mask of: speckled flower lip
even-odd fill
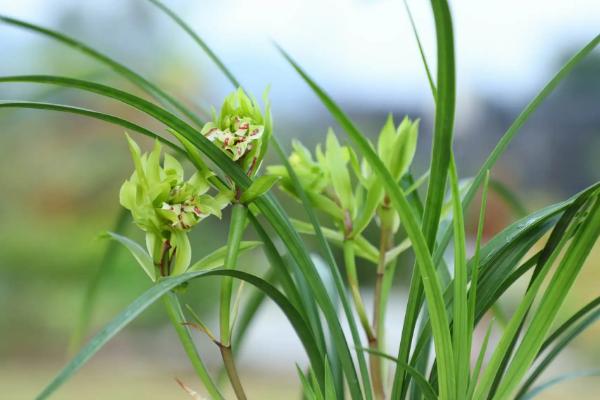
[[[240,88],[225,98],[219,114],[213,110],[213,120],[204,125],[201,132],[205,137],[214,143],[234,161],[241,165],[250,177],[257,173],[266,151],[271,133],[270,103],[266,102],[264,116],[256,101],[247,96],[245,92]]]

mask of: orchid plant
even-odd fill
[[[117,231],[108,235],[126,247],[154,285],[92,338],[40,394],[37,399],[47,399],[130,321],[160,299],[207,397],[225,400],[227,387],[207,368],[191,337],[197,331],[209,336],[221,352],[224,375],[237,400],[248,399],[248,388],[236,365],[236,351],[261,305],[269,298],[284,312],[304,348],[308,362],[297,367],[303,398],[312,400],[457,399],[529,399],[563,378],[533,388],[540,375],[567,344],[600,316],[600,301],[597,297],[560,324],[553,324],[600,233],[600,191],[599,182],[566,200],[532,213],[513,223],[483,244],[482,236],[488,191],[494,187],[490,171],[521,127],[565,76],[600,43],[599,35],[574,55],[517,117],[478,171],[469,179],[460,180],[452,150],[456,93],[455,62],[452,17],[446,0],[431,0],[437,36],[437,78],[432,76],[408,8],[436,110],[429,168],[416,180],[413,162],[419,134],[419,121],[405,116],[398,125],[390,114],[374,142],[365,135],[321,87],[281,48],[282,54],[323,103],[350,140],[346,141],[329,129],[313,153],[296,139],[288,155],[275,135],[267,94],[262,109],[209,47],[180,17],[158,0],[148,0],[187,32],[222,70],[235,89],[207,122],[158,86],[117,61],[64,34],[17,19],[0,16],[2,22],[50,37],[106,65],[145,92],[150,99],[91,81],[56,76],[38,75],[0,77],[0,83],[21,82],[56,85],[95,93],[133,107],[163,124],[170,136],[160,135],[134,122],[110,114],[62,104],[16,101],[0,102],[0,108],[31,108],[73,113],[100,119],[155,140],[153,149],[147,153],[127,134],[134,170],[121,187],[119,198],[124,211],[145,234],[145,247]],[[217,334],[189,307],[181,307],[179,292],[193,289],[189,282],[211,276],[221,277]],[[227,244],[195,262],[188,234],[207,218],[223,218],[228,224]],[[384,320],[398,265],[410,271],[398,255],[412,252],[414,261],[402,326],[389,326]],[[490,321],[507,289],[521,290],[521,281],[527,281],[519,304],[501,328]],[[467,254],[465,212],[481,190],[481,202],[473,254]],[[251,268],[241,269],[241,253],[260,245],[271,267],[263,276]],[[356,268],[358,257],[367,265],[365,273],[375,277],[373,311],[368,311],[361,293],[365,287]],[[275,195],[274,186],[303,205],[302,215],[291,217]],[[246,298],[233,294],[235,279],[258,288],[256,294]],[[390,328],[402,332],[393,355],[384,337]],[[261,169],[268,148],[274,148],[282,163]],[[316,237],[317,249],[310,248],[300,235]],[[179,382],[192,398],[203,398],[186,383]],[[252,230],[261,241],[243,241],[246,231]],[[324,260],[325,270],[314,263],[314,252]],[[184,171],[187,161],[195,172],[186,180]],[[484,332],[481,346],[474,346],[474,335]],[[377,244],[366,233],[367,228],[378,232]],[[334,249],[340,249],[343,268],[339,268]],[[498,338],[492,349],[489,339],[493,332]],[[82,315],[93,312],[88,306]]]

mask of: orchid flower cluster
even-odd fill
[[[346,237],[351,238],[361,233],[375,216],[379,216],[383,210],[389,209],[389,200],[385,194],[380,177],[372,172],[366,161],[359,162],[358,157],[351,147],[341,145],[332,129],[327,132],[325,148],[318,143],[314,155],[298,141],[293,141],[293,150],[289,158],[289,162],[309,200],[314,207],[331,217],[333,221]],[[411,164],[416,150],[419,121],[412,121],[407,117],[396,127],[391,114],[380,133],[377,144],[377,153],[394,178],[397,182],[407,172]],[[268,173],[281,178],[280,188],[294,197],[299,198],[286,168],[282,165],[268,166]],[[397,231],[399,224],[397,214],[393,213],[393,229]]]
[[[189,179],[185,180],[183,167],[175,157],[165,152],[161,161],[162,147],[157,139],[152,152],[143,155],[138,144],[127,135],[128,142],[135,169],[130,178],[124,182],[120,190],[120,204],[130,211],[135,224],[146,233],[146,247],[154,266],[154,271],[145,270],[151,277],[177,275],[187,271],[191,261],[191,249],[188,234],[198,223],[210,216],[221,217],[221,211],[234,201],[234,188],[220,185],[214,191],[212,182],[218,177],[206,167],[197,170]],[[268,102],[264,116],[256,101],[249,98],[240,88],[225,99],[219,115],[213,109],[213,120],[205,124],[201,132],[251,176],[255,175],[258,171],[266,150],[266,144],[271,132],[270,112]],[[175,135],[183,144],[184,138],[177,134]]]

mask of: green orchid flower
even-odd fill
[[[201,131],[203,135],[214,143],[234,161],[238,163],[250,177],[254,176],[259,169],[265,154],[272,131],[270,105],[264,96],[265,110],[264,116],[256,100],[249,97],[240,87],[239,89],[227,96],[221,108],[219,115],[213,109],[213,120],[205,124]]]
[[[210,188],[208,179],[212,174],[208,172],[196,172],[190,179],[185,180],[182,165],[172,156],[165,153],[164,160],[161,166],[161,144],[156,140],[153,150],[148,154],[142,154],[138,145],[127,135],[128,144],[135,166],[135,170],[129,179],[124,182],[120,190],[120,204],[130,211],[136,225],[146,233],[146,246],[162,276],[182,274],[188,268],[191,258],[191,249],[187,232],[205,218],[211,215],[221,218],[221,210],[230,203],[232,194],[223,192],[213,197],[207,193]]]
[[[389,224],[394,232],[398,229],[399,221],[397,213],[385,211],[389,208],[380,177],[372,173],[366,162],[360,163],[357,156],[350,147],[340,145],[332,129],[327,132],[325,151],[317,144],[314,157],[309,150],[297,141],[292,142],[293,150],[288,160],[308,198],[313,206],[333,217],[336,224],[351,237],[359,235],[376,216],[379,223]],[[412,121],[406,116],[397,128],[390,114],[380,133],[376,151],[396,182],[407,172],[413,160],[416,149],[419,121]],[[280,165],[267,167],[268,174],[280,177],[280,188],[297,198],[297,193],[285,167]]]

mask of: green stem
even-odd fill
[[[237,203],[233,206],[232,211],[227,246],[227,251],[224,263],[224,268],[234,268],[236,267],[239,250],[239,246],[246,226],[247,209],[242,203]],[[231,332],[230,333],[231,326],[230,318],[231,316],[231,301],[233,285],[233,281],[231,277],[224,277],[222,281],[221,290],[220,324],[221,340],[222,346],[230,346]]]
[[[383,327],[385,305],[384,304],[385,300],[383,296],[384,282],[384,278],[386,271],[386,254],[390,245],[390,230],[383,226],[380,233],[380,251],[376,274],[376,279],[375,283],[373,309],[373,317],[372,328],[375,332],[375,341],[374,346],[376,350],[383,351],[383,337],[384,325]],[[372,352],[370,355],[371,365],[378,364],[379,380],[383,383],[382,366],[382,359]]]
[[[175,293],[171,292],[162,297],[168,315],[171,322],[188,357],[198,376],[204,385],[211,398],[217,400],[224,400],[223,396],[213,381],[198,353],[194,344],[188,328],[184,324],[184,316],[178,299]]]
[[[241,384],[231,349],[231,301],[233,286],[233,281],[231,277],[223,277],[221,285],[220,322],[220,332],[221,338],[219,346],[226,371],[237,398],[240,400],[245,400],[246,396]],[[229,231],[227,245],[227,250],[223,267],[232,269],[236,267],[239,250],[239,248],[246,225],[248,209],[242,203],[237,203],[233,205]]]
[[[353,300],[359,319],[367,337],[370,349],[378,351],[377,339],[369,321],[366,310],[360,292],[356,268],[355,259],[354,244],[352,239],[345,239],[343,243],[344,264],[345,264],[348,282]],[[374,394],[376,399],[381,400],[385,398],[385,395],[381,378],[381,365],[377,356],[370,356],[371,379],[372,381]]]

